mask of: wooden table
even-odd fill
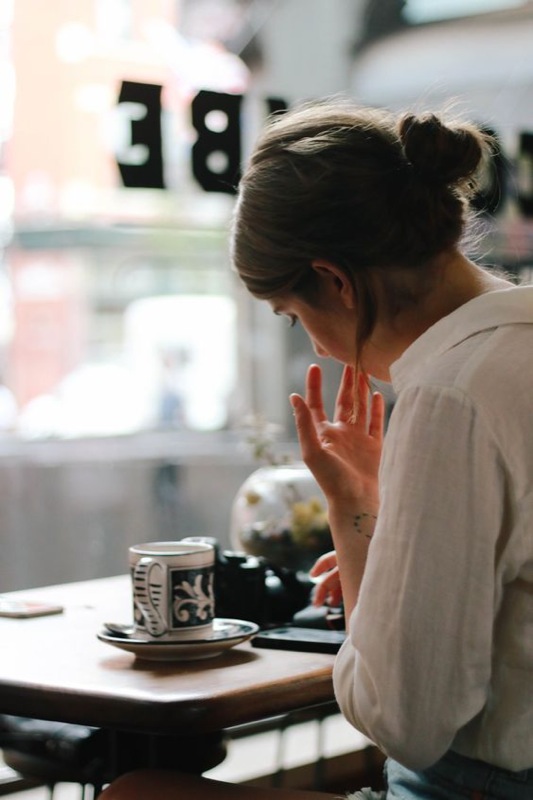
[[[256,649],[247,641],[211,659],[185,662],[148,662],[99,641],[96,635],[106,621],[128,622],[131,618],[130,584],[127,575],[11,593],[15,596],[61,603],[66,609],[61,615],[22,620],[0,618],[0,713],[67,722],[140,733],[202,735],[304,708],[333,701],[332,668],[334,659],[332,655]]]

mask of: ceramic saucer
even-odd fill
[[[226,650],[249,639],[259,631],[259,626],[251,622],[234,619],[216,618],[213,624],[213,631],[202,639],[172,642],[162,641],[146,641],[130,635],[123,635],[104,630],[97,634],[98,640],[134,654],[139,658],[148,660],[163,661],[193,660],[214,657]]]

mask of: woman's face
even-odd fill
[[[355,365],[357,352],[357,306],[354,288],[344,272],[328,262],[316,261],[312,265],[317,274],[317,283],[314,295],[317,301],[310,302],[295,294],[288,294],[276,297],[269,301],[274,313],[286,316],[291,324],[301,324],[309,338],[318,357],[330,357],[343,364]],[[363,346],[360,356],[360,367],[369,375],[384,381],[390,380],[389,367],[392,360],[388,336],[384,336],[383,326],[378,321],[370,338]]]
[[[274,313],[287,317],[291,326],[301,324],[308,336],[318,357],[331,358],[343,364],[356,364],[356,335],[357,313],[354,308],[346,308],[343,304],[331,306],[327,304],[314,306],[294,296],[287,296],[269,301]],[[360,367],[369,375],[377,379],[388,382],[390,381],[389,367],[392,360],[387,348],[383,346],[378,326],[371,337],[363,346],[360,359]]]
[[[355,363],[356,347],[356,316],[353,309],[348,309],[340,304],[322,304],[314,306],[293,295],[288,295],[281,298],[276,298],[269,301],[275,314],[286,316],[291,326],[301,324],[308,336],[318,357],[332,358],[344,364],[351,364]]]

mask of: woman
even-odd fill
[[[387,798],[524,800],[533,797],[533,419],[533,286],[518,287],[469,260],[462,250],[479,173],[491,152],[490,141],[473,126],[428,115],[393,118],[385,113],[338,103],[316,103],[291,112],[269,124],[258,143],[240,185],[233,235],[233,259],[240,277],[253,295],[267,300],[275,312],[304,327],[318,356],[335,358],[345,365],[332,421],[323,406],[320,367],[310,366],[305,397],[291,396],[302,455],[326,494],[335,552],[320,558],[313,572],[324,576],[315,600],[337,602],[342,591],[350,635],[336,658],[334,681],[337,699],[345,717],[386,753]],[[120,778],[104,795],[105,800],[142,797],[204,799],[280,797],[302,800],[328,796],[311,792],[267,792],[212,783],[200,778],[148,773]],[[368,376],[391,382],[397,398],[382,451],[383,401],[378,393],[368,398]]]

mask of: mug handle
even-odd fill
[[[133,578],[135,605],[141,613],[147,630],[151,636],[161,636],[166,632],[167,627],[160,610],[163,602],[164,586],[163,581],[164,569],[162,565],[151,557],[143,557],[134,565]],[[154,569],[159,566],[159,570]]]

